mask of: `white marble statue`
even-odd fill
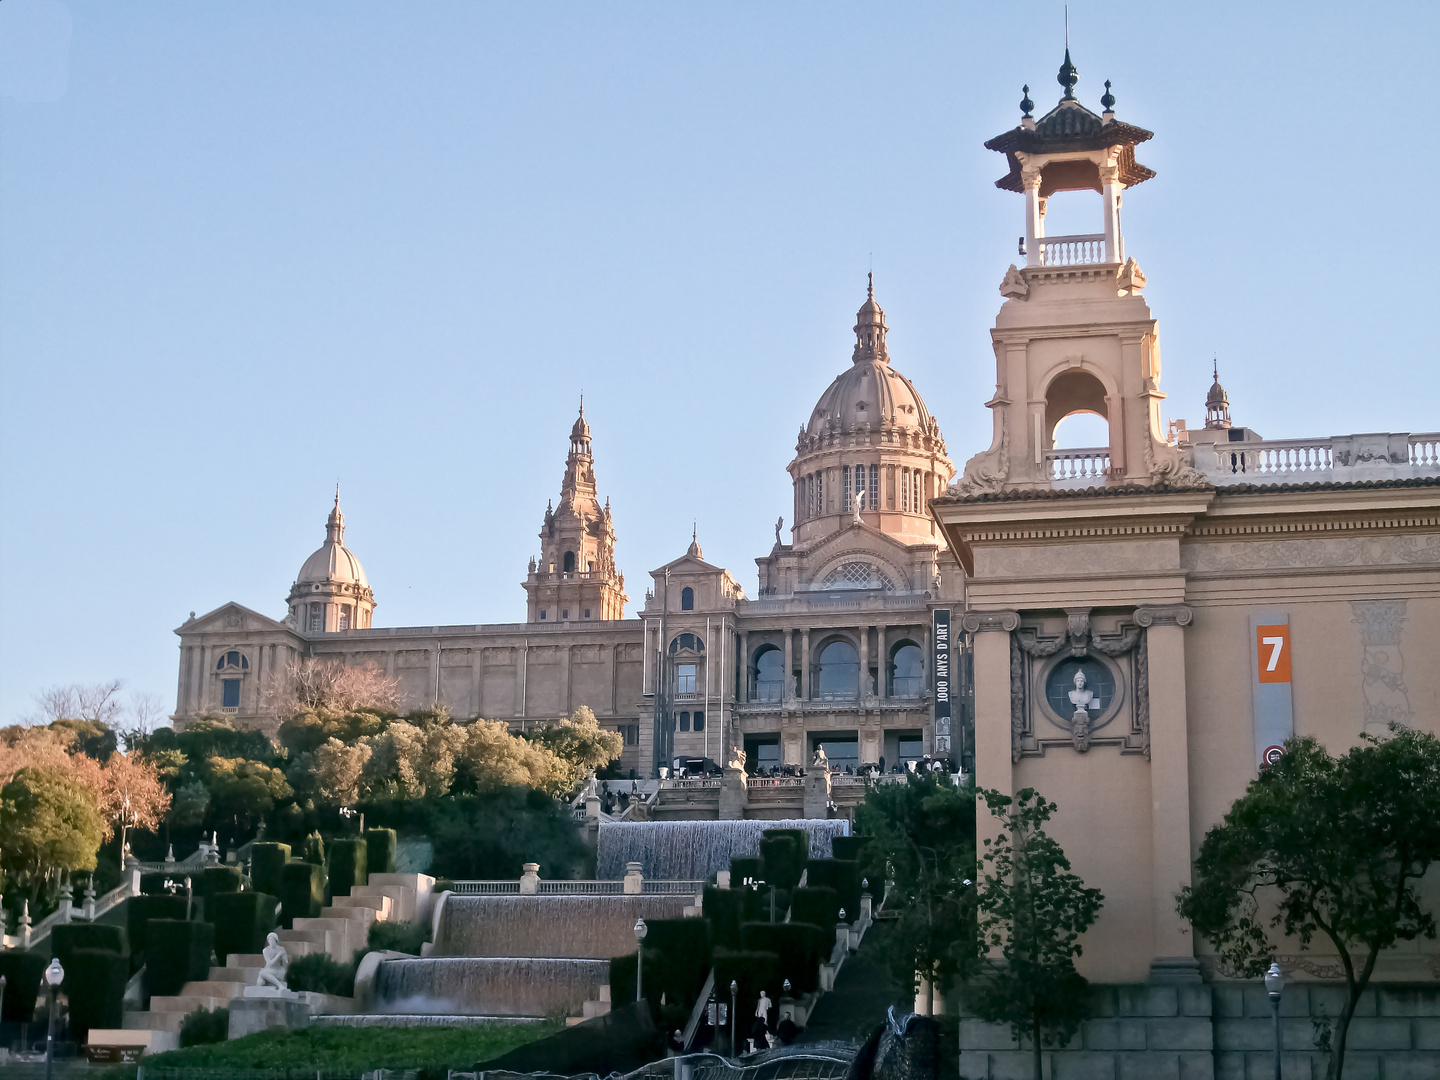
[[[741,748],[733,745],[730,749],[726,768],[739,770],[743,772],[746,765],[746,752]]]
[[[272,932],[268,935],[267,944],[262,953],[265,963],[259,975],[257,985],[274,987],[274,989],[283,991],[288,989],[285,976],[288,965],[288,954],[285,948],[280,942],[276,933]]]
[[[1089,712],[1094,701],[1095,693],[1086,688],[1086,679],[1083,669],[1077,669],[1072,681],[1075,687],[1068,695],[1070,702],[1077,707],[1074,719],[1089,719]]]
[[[758,1000],[755,1015],[757,1019],[764,1021],[768,1026],[770,1012],[773,1004],[763,989]]]
[[[862,488],[857,490],[852,502],[853,518],[853,524],[862,524],[862,517],[861,515],[864,501],[865,489]]]
[[[812,761],[812,767],[823,769],[828,769],[828,758],[822,746],[817,746]]]

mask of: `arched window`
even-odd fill
[[[816,697],[822,699],[853,699],[857,696],[859,668],[857,651],[850,642],[842,639],[832,641],[824,646],[820,653],[815,678]]]
[[[785,679],[783,655],[780,649],[772,645],[761,646],[755,655],[755,700],[765,702],[777,702],[782,700]]]
[[[216,669],[221,670],[230,669],[249,670],[248,658],[241,652],[231,650],[222,655],[217,662]]]
[[[572,551],[566,551],[563,557],[563,572],[567,574],[574,572],[576,567],[576,554]]]
[[[878,588],[884,591],[893,592],[895,588],[893,580],[875,565],[870,563],[857,561],[843,563],[829,572],[820,583],[823,589],[871,589]]]
[[[692,587],[687,586],[682,589],[681,594],[681,611],[693,611],[695,606],[694,591]]]
[[[906,641],[897,644],[891,654],[891,677],[890,696],[905,698],[919,697],[923,689],[923,663],[921,650],[915,643]]]
[[[676,636],[672,641],[669,647],[669,651],[672,655],[682,651],[703,652],[706,647],[702,636],[690,633],[683,633]]]

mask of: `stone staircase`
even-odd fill
[[[276,931],[291,960],[316,953],[326,953],[339,963],[351,963],[355,953],[366,947],[371,926],[380,921],[420,921],[429,918],[434,899],[433,892],[434,879],[422,874],[371,874],[369,884],[353,888],[348,896],[334,897],[318,918],[295,918],[293,929]],[[145,1030],[178,1033],[185,1016],[198,1009],[227,1008],[233,999],[243,997],[247,987],[256,986],[265,961],[261,954],[230,954],[224,966],[211,966],[207,979],[187,982],[178,995],[154,995],[147,1010],[125,1010],[123,1025],[125,1030]]]

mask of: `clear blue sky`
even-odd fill
[[[0,723],[25,713],[42,686],[117,677],[174,705],[177,624],[232,599],[277,618],[302,559],[320,544],[333,485],[340,480],[350,543],[370,574],[380,626],[515,621],[524,617],[522,581],[547,499],[557,492],[576,401],[584,389],[602,495],[611,497],[633,612],[654,567],[684,551],[695,519],[706,554],[754,590],[754,562],[791,506],[785,465],[816,398],[849,360],[852,322],[872,260],[896,364],[926,396],[957,464],[988,445],[994,368],[988,333],[1022,222],[1020,198],[993,188],[1004,162],[980,144],[1017,123],[1021,84],[1048,110],[1062,53],[1062,4],[597,4],[2,1],[0,5]],[[1127,247],[1149,276],[1148,298],[1161,322],[1167,416],[1198,420],[1214,354],[1240,421],[1271,437],[1440,429],[1431,255],[1437,143],[1427,125],[1440,45],[1436,4],[1075,4],[1069,14],[1081,98],[1094,109],[1109,77],[1121,118],[1157,132],[1138,156],[1159,175],[1125,197]]]

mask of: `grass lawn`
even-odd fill
[[[562,1025],[547,1022],[460,1027],[315,1027],[289,1032],[271,1030],[230,1041],[190,1047],[144,1058],[145,1070],[179,1068],[254,1069],[297,1069],[362,1072],[382,1068],[391,1069],[442,1068],[470,1070],[477,1063],[558,1031]]]

